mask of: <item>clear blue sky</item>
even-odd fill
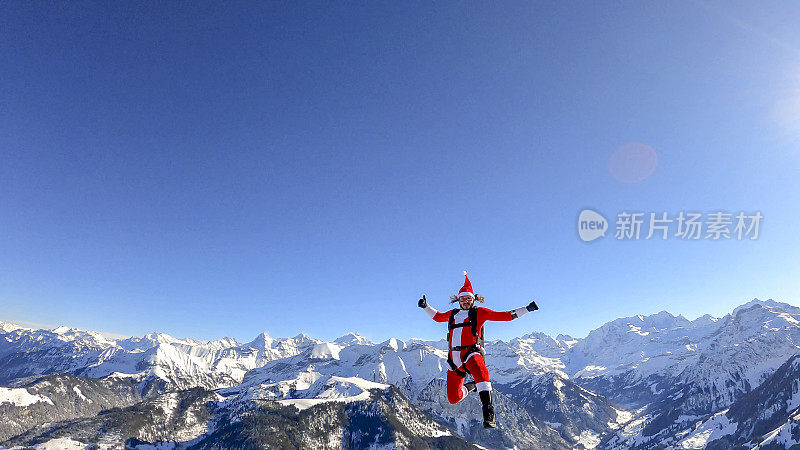
[[[446,296],[460,288],[464,268],[491,308],[501,310],[524,305],[534,296],[543,309],[516,322],[490,325],[488,337],[508,339],[534,330],[579,336],[615,317],[666,310],[692,318],[708,313],[720,316],[756,296],[800,304],[800,211],[800,6],[791,2],[605,2],[488,3],[324,2],[301,5],[295,2],[9,2],[0,11],[0,320],[20,320],[137,335],[155,330],[204,340],[230,336],[246,342],[264,330],[277,337],[304,333],[328,340],[353,330],[379,342],[390,337],[439,339],[445,332],[415,306],[422,293],[439,309],[447,308]],[[587,245],[576,237],[576,214],[588,206],[614,219],[618,211],[761,211],[765,219],[757,241],[616,241],[608,237]],[[659,154],[655,173],[639,183],[620,183],[609,174],[608,160],[616,149],[630,142],[646,143]]]

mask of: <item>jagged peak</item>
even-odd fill
[[[700,326],[718,322],[718,321],[722,319],[712,316],[711,314],[705,314],[691,321],[695,326]]]
[[[676,316],[664,310],[657,313],[649,315],[638,314],[633,316],[617,318],[609,322],[590,332],[589,335],[598,332],[604,333],[613,330],[621,330],[627,333],[633,327],[643,328],[647,326],[647,331],[651,331],[655,330],[659,331],[676,328],[682,326],[690,326],[692,322],[681,315]]]
[[[534,331],[517,338],[515,338],[520,340],[527,339],[537,339],[554,340],[554,338],[547,334],[542,332],[536,331]]]
[[[304,333],[302,332],[297,335],[289,339],[291,340],[301,342],[318,342],[319,340],[312,338]]]
[[[384,341],[379,344],[381,348],[388,347],[393,349],[396,351],[406,348],[406,344],[402,341],[395,338],[391,338],[385,341]]]
[[[351,332],[345,334],[334,340],[334,343],[342,345],[370,345],[373,343],[371,341],[357,333]]]
[[[153,332],[145,335],[141,340],[144,341],[148,341],[156,346],[167,345],[172,345],[196,347],[231,347],[239,345],[235,339],[227,337],[220,339],[208,341],[198,340],[190,338],[177,338],[165,333]]]
[[[64,325],[61,325],[49,330],[56,334],[65,334],[71,332],[76,332],[81,331],[76,328],[72,328]]]
[[[741,311],[750,309],[756,306],[764,309],[777,308],[783,310],[783,311],[800,312],[800,308],[783,302],[776,301],[772,299],[762,300],[758,298],[753,298],[753,299],[735,308],[731,314],[735,316]]]
[[[15,324],[10,323],[6,322],[0,321],[0,332],[9,332],[19,328],[21,328]]]
[[[246,344],[247,345],[254,348],[264,349],[270,347],[274,340],[269,334],[265,331],[256,336],[253,340]]]
[[[180,340],[168,334],[154,331],[143,336],[143,339],[149,340],[160,343],[174,343]]]
[[[224,347],[237,347],[241,345],[236,339],[231,337],[225,336],[225,337],[211,341],[210,340],[210,344],[215,344]]]

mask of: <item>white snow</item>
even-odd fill
[[[290,405],[295,406],[298,410],[303,410],[318,404],[331,401],[340,402],[344,402],[365,401],[370,399],[370,389],[387,389],[390,385],[373,382],[356,377],[341,377],[331,376],[325,384],[323,390],[309,398],[298,398],[279,400],[277,402],[284,405]]]
[[[24,388],[12,388],[0,387],[0,404],[5,403],[9,403],[13,406],[23,407],[31,405],[38,402],[45,402],[52,405],[53,403],[48,397],[44,396],[31,394]]]
[[[82,390],[81,392],[78,386],[74,386],[73,389],[74,392],[83,400],[88,402],[92,402],[92,401],[83,395]]]
[[[765,435],[765,439],[752,449],[759,449],[770,444],[778,444],[779,447],[788,448],[786,449],[793,448],[799,443],[792,436],[792,431],[798,425],[792,421],[785,423]]]
[[[593,449],[600,443],[600,439],[599,434],[591,430],[584,430],[577,438],[578,443],[582,445],[588,449]]]
[[[114,372],[110,374],[107,376],[110,378],[138,378],[142,375],[141,374],[135,373],[128,373]]]
[[[157,398],[156,405],[160,407],[164,413],[165,418],[164,421],[167,422],[169,421],[174,413],[179,402],[177,393],[167,393]]]
[[[617,429],[629,422],[634,416],[633,412],[617,409],[612,407],[616,414],[615,420],[607,423],[610,429]]]
[[[311,357],[319,359],[329,359],[329,358],[338,360],[340,351],[343,347],[336,344],[330,343],[320,343],[313,346],[311,353]]]
[[[604,366],[590,365],[592,364],[586,366],[575,374],[575,376],[580,376],[590,378],[599,374],[606,371],[608,369]]]
[[[395,338],[391,338],[379,345],[387,347],[392,350],[397,351],[400,349],[401,343],[402,342]]]
[[[738,429],[738,424],[729,420],[726,415],[728,408],[718,413],[717,413],[701,424],[686,437],[676,444],[677,448],[690,449],[702,449],[711,441],[727,435],[733,434]]]
[[[631,328],[627,331],[630,333],[635,333],[641,336],[648,336],[650,333],[646,331],[644,332],[643,332],[641,327],[638,327],[631,324],[628,324],[629,328]]]
[[[90,448],[90,445],[72,439],[68,437],[60,437],[62,438],[53,439],[43,443],[33,446],[34,449],[41,450],[82,450]],[[10,449],[13,450],[21,449],[24,448],[15,446]],[[31,447],[23,447],[26,448],[31,448]]]
[[[57,334],[61,334],[69,332],[75,330],[77,331],[77,329],[73,329],[69,327],[61,325],[51,330]]]
[[[333,342],[342,346],[355,345],[374,345],[368,339],[362,336],[357,333],[348,333],[340,337]]]
[[[5,333],[6,333],[19,329],[23,329],[25,328],[19,325],[7,322],[4,322],[0,321],[0,332]]]

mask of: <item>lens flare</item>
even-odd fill
[[[643,181],[651,175],[655,170],[657,164],[658,158],[656,151],[651,147],[645,144],[639,143],[628,143],[618,148],[610,157],[608,167],[613,178],[624,183],[635,183]]]

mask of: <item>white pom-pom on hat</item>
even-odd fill
[[[475,298],[475,297],[471,283],[467,276],[467,275],[466,271],[463,271],[465,278],[465,282],[463,286],[460,290],[458,296],[459,298],[465,296],[469,296]]]

